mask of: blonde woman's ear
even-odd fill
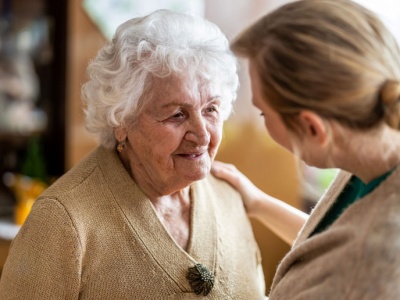
[[[306,138],[315,143],[321,146],[325,146],[329,139],[328,136],[328,128],[326,123],[323,118],[322,118],[317,114],[311,111],[305,110],[300,113],[298,118],[300,126],[302,126],[302,130],[305,134],[304,138]]]

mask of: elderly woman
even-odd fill
[[[261,299],[265,296],[257,246],[239,194],[226,183],[208,175],[221,140],[223,120],[229,115],[238,84],[235,59],[230,52],[227,39],[216,26],[198,17],[162,10],[143,17],[133,19],[119,26],[113,39],[103,47],[88,68],[90,79],[83,87],[88,129],[100,137],[102,145],[61,178],[39,197],[14,242],[3,272],[0,287],[0,299],[200,299]]]

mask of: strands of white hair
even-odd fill
[[[89,80],[82,86],[82,97],[86,106],[85,111],[88,130],[97,135],[104,146],[111,148],[115,146],[115,139],[113,133],[113,128],[122,125],[128,120],[134,119],[139,114],[144,101],[148,100],[148,96],[154,76],[162,78],[177,75],[183,76],[189,85],[195,89],[199,80],[216,84],[221,87],[223,104],[221,108],[221,112],[224,119],[228,117],[232,108],[232,104],[236,99],[236,93],[238,85],[237,66],[237,61],[229,49],[229,41],[216,25],[199,17],[167,10],[158,10],[146,16],[129,20],[118,27],[112,41],[108,42],[99,52],[96,58],[90,62],[88,69]]]

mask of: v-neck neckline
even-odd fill
[[[136,184],[126,171],[116,153],[103,147],[99,147],[98,157],[103,175],[111,190],[118,205],[136,237],[142,244],[148,253],[179,287],[184,291],[191,291],[191,287],[186,277],[187,269],[199,263],[214,271],[217,263],[217,226],[212,196],[202,186],[202,182],[194,182],[191,187],[191,204],[190,236],[187,250],[182,249],[173,238],[158,216],[152,203]]]

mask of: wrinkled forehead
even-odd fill
[[[211,97],[218,96],[222,97],[222,87],[220,83],[217,79],[212,80],[201,76],[187,76],[184,74],[180,75],[171,75],[167,77],[153,77],[151,80],[151,85],[152,87],[150,92],[152,97],[150,98],[162,98],[178,96],[200,99]]]

